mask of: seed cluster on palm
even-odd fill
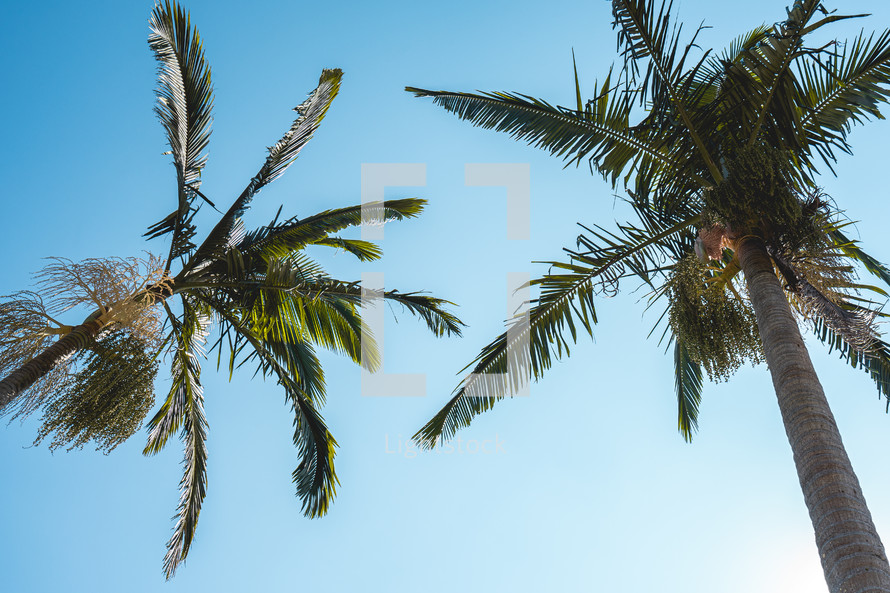
[[[338,232],[366,221],[394,221],[418,217],[426,201],[414,198],[389,200],[327,210],[314,215],[275,220],[248,231],[241,219],[260,190],[283,174],[315,133],[338,92],[342,76],[340,69],[323,69],[317,88],[294,110],[299,114],[288,131],[270,149],[260,169],[200,243],[194,217],[203,203],[216,206],[199,188],[211,131],[212,85],[200,37],[184,8],[169,0],[156,4],[150,19],[149,45],[159,65],[156,113],[165,130],[177,177],[176,209],[148,229],[147,238],[169,240],[166,257],[150,256],[148,260],[111,258],[76,263],[58,259],[41,273],[37,292],[17,292],[0,305],[0,373],[0,408],[4,414],[44,413],[37,440],[51,439],[51,447],[80,447],[90,441],[108,452],[132,435],[141,425],[154,400],[154,381],[160,360],[169,359],[172,387],[148,424],[147,454],[156,454],[178,433],[184,448],[184,471],[174,532],[167,546],[164,568],[168,579],[187,555],[193,539],[206,488],[207,433],[200,365],[208,349],[229,355],[229,374],[245,364],[281,385],[294,415],[294,439],[300,461],[292,476],[306,516],[317,517],[327,513],[339,483],[333,466],[337,443],[319,412],[325,398],[325,378],[316,348],[338,351],[369,370],[377,370],[381,360],[369,329],[361,319],[362,286],[357,282],[335,279],[304,252],[307,246],[329,247],[352,254],[362,262],[379,259],[383,251],[373,242],[339,236]],[[451,302],[423,293],[388,290],[380,296],[419,317],[435,336],[460,335],[462,322],[448,310]],[[62,313],[78,306],[94,310],[82,323],[74,326],[55,321]]]
[[[838,21],[866,15],[836,15],[818,0],[796,0],[783,21],[742,34],[723,54],[699,49],[701,27],[688,38],[671,22],[672,3],[649,0],[611,0],[621,60],[585,102],[575,68],[575,105],[565,108],[516,92],[469,93],[406,88],[477,126],[502,132],[577,165],[585,161],[615,187],[624,188],[637,219],[611,229],[587,225],[568,254],[568,261],[547,262],[552,272],[530,282],[541,290],[527,314],[509,321],[511,329],[527,323],[530,332],[512,337],[509,330],[492,342],[463,370],[473,368],[444,407],[413,437],[421,446],[434,447],[532,378],[539,379],[555,358],[567,353],[579,325],[591,335],[596,321],[595,296],[613,294],[631,278],[651,289],[649,306],[663,306],[662,339],[673,344],[679,430],[688,441],[695,433],[705,370],[712,379],[726,379],[744,362],[765,359],[770,367],[831,591],[890,590],[890,568],[799,332],[798,321],[810,325],[816,337],[869,374],[890,406],[890,349],[873,323],[888,292],[857,280],[857,267],[890,285],[890,272],[847,236],[841,211],[816,186],[817,165],[831,167],[838,152],[849,153],[848,135],[853,125],[882,117],[880,108],[890,96],[890,31],[829,43],[809,41]],[[512,381],[502,381],[504,371],[515,375]]]

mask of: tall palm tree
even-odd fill
[[[198,232],[193,220],[203,202],[216,207],[199,189],[211,127],[212,85],[200,38],[186,11],[174,1],[156,4],[150,20],[149,44],[159,64],[157,115],[165,129],[177,176],[177,209],[148,229],[148,238],[168,237],[171,243],[165,258],[89,260],[77,263],[58,258],[39,274],[39,292],[20,292],[0,304],[0,374],[0,409],[5,413],[26,414],[42,408],[44,415],[38,441],[53,434],[52,446],[81,446],[90,440],[109,451],[136,431],[151,406],[158,358],[166,352],[171,359],[172,388],[158,411],[149,421],[145,454],[157,454],[177,431],[186,450],[180,500],[173,536],[168,543],[164,566],[168,579],[188,554],[205,494],[207,426],[200,375],[206,337],[215,329],[216,339],[210,348],[229,353],[229,372],[249,362],[281,385],[294,412],[294,441],[301,459],[292,476],[306,516],[317,517],[327,513],[338,483],[333,463],[337,444],[318,411],[325,398],[324,372],[316,353],[317,346],[340,352],[371,371],[379,367],[379,353],[360,317],[361,285],[332,278],[303,251],[309,245],[339,248],[364,261],[377,260],[383,252],[374,243],[337,236],[340,230],[361,224],[364,215],[383,221],[417,217],[425,202],[419,199],[399,199],[328,210],[312,216],[274,221],[248,232],[241,219],[260,190],[283,174],[314,134],[340,88],[341,70],[323,70],[318,86],[296,110],[299,115],[285,135],[272,146],[261,168],[200,244],[193,242]],[[460,334],[462,323],[447,310],[448,301],[419,293],[390,290],[381,296],[420,317],[436,336]],[[55,320],[59,313],[83,304],[95,310],[74,327]]]
[[[597,321],[594,296],[617,291],[624,278],[639,277],[651,290],[651,303],[665,304],[663,339],[673,342],[680,431],[688,441],[696,430],[704,369],[712,379],[726,378],[745,361],[767,360],[831,592],[890,591],[890,566],[802,338],[797,319],[806,320],[820,339],[870,375],[890,402],[890,346],[880,338],[873,322],[880,310],[874,299],[888,296],[883,289],[857,282],[853,263],[890,285],[890,272],[847,237],[839,209],[815,187],[817,160],[831,168],[838,150],[849,153],[848,134],[854,124],[882,116],[878,107],[890,97],[890,31],[842,42],[811,44],[812,34],[837,21],[864,15],[834,15],[818,0],[797,0],[782,22],[743,34],[720,56],[709,50],[696,58],[698,30],[685,44],[670,18],[672,3],[649,0],[613,0],[612,6],[622,65],[596,86],[594,99],[584,102],[575,70],[576,104],[569,109],[514,92],[468,93],[407,88],[478,126],[499,130],[578,165],[585,160],[615,186],[624,185],[638,220],[613,230],[586,226],[567,262],[547,262],[557,270],[531,282],[541,289],[527,316],[510,320],[513,329],[527,322],[529,332],[505,332],[481,351],[450,401],[414,437],[419,444],[431,448],[520,387],[523,379],[540,378],[555,356],[566,354],[580,324],[589,334]]]

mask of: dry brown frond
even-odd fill
[[[92,258],[77,262],[62,258],[51,258],[53,262],[36,274],[41,294],[47,301],[47,310],[56,314],[81,306],[101,311],[99,322],[119,329],[126,328],[133,336],[150,344],[157,343],[160,332],[160,320],[156,305],[161,297],[147,289],[172,286],[172,280],[166,273],[162,258],[148,253],[148,260],[134,257],[126,258]]]
[[[790,300],[799,313],[806,319],[820,318],[856,350],[863,351],[868,350],[879,335],[875,322],[878,312],[851,311],[845,306],[851,294],[858,296],[859,292],[856,288],[858,279],[854,269],[836,246],[826,238],[820,242],[814,242],[807,251],[798,252],[789,264],[797,278],[797,284]]]
[[[17,369],[47,348],[56,340],[56,333],[67,332],[71,328],[61,324],[49,315],[40,294],[29,291],[22,291],[1,298],[5,300],[0,303],[0,376],[5,376]],[[60,388],[65,383],[72,359],[68,358],[33,384],[19,399],[15,406],[9,406],[4,413],[14,412],[13,418],[31,413],[39,407],[48,395]]]
[[[156,351],[161,345],[161,322],[157,305],[162,297],[158,293],[169,294],[173,280],[166,275],[162,258],[149,254],[148,258],[93,258],[77,262],[62,258],[52,258],[52,262],[35,275],[39,292],[25,291],[2,297],[0,301],[0,376],[6,376],[32,359],[54,343],[58,336],[70,332],[73,327],[57,320],[65,311],[81,306],[97,315],[107,331],[124,331],[145,345],[149,351]],[[69,389],[74,356],[62,361],[25,391],[13,406],[8,406],[4,412],[14,418],[29,414],[44,405],[48,397]]]

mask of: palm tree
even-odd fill
[[[838,150],[849,153],[848,134],[854,124],[881,117],[879,107],[890,95],[890,31],[811,46],[812,34],[837,21],[866,15],[834,15],[818,0],[796,0],[784,21],[743,34],[719,57],[709,50],[694,58],[699,29],[685,44],[670,19],[672,4],[644,0],[612,0],[622,65],[596,86],[594,99],[584,102],[575,70],[576,104],[569,109],[514,92],[468,93],[407,88],[478,126],[502,131],[578,165],[585,160],[616,187],[623,184],[638,220],[611,231],[599,226],[585,228],[567,262],[548,262],[553,271],[531,282],[541,289],[526,318],[518,317],[464,369],[473,367],[446,405],[413,437],[421,446],[434,447],[506,396],[512,395],[529,376],[539,379],[555,357],[567,354],[580,324],[589,334],[597,321],[594,296],[617,291],[622,280],[635,276],[651,289],[649,306],[665,304],[663,338],[674,345],[679,430],[688,441],[696,430],[704,369],[712,380],[726,378],[745,361],[767,360],[830,591],[890,591],[890,566],[800,333],[798,319],[806,320],[820,340],[871,376],[890,403],[890,345],[881,340],[873,322],[880,310],[873,298],[888,296],[883,289],[857,282],[853,263],[890,285],[890,271],[848,238],[839,209],[815,187],[817,160],[831,168]],[[529,332],[508,332],[527,322]]]
[[[217,334],[210,348],[229,352],[229,372],[245,364],[255,364],[257,372],[280,383],[294,414],[294,442],[301,458],[292,476],[306,516],[317,517],[326,513],[339,483],[333,465],[336,443],[318,410],[325,397],[325,376],[316,352],[317,346],[339,352],[372,371],[379,367],[379,353],[360,317],[361,285],[332,278],[303,251],[308,246],[334,247],[352,254],[362,261],[377,260],[383,252],[373,243],[338,236],[338,232],[370,217],[383,221],[417,217],[426,201],[418,199],[399,199],[328,210],[312,216],[274,221],[248,232],[241,219],[260,190],[283,174],[314,134],[340,88],[341,70],[323,70],[318,86],[296,110],[299,115],[284,136],[274,144],[260,169],[199,245],[193,242],[198,232],[193,220],[203,202],[216,207],[199,189],[211,127],[212,86],[199,35],[182,6],[168,0],[155,6],[150,21],[149,44],[159,64],[157,115],[165,129],[176,172],[178,195],[177,209],[148,229],[147,238],[169,237],[167,257],[94,259],[76,263],[57,258],[39,274],[39,292],[19,292],[0,305],[0,374],[0,408],[4,413],[27,414],[42,408],[44,417],[37,441],[52,435],[52,446],[81,446],[91,440],[108,452],[138,429],[152,404],[159,357],[166,353],[171,357],[172,388],[158,411],[149,421],[145,454],[157,454],[178,431],[185,450],[180,502],[173,535],[168,543],[164,566],[168,579],[188,554],[205,494],[207,426],[200,375],[205,341],[212,329]],[[420,293],[390,290],[381,296],[420,317],[436,336],[460,334],[462,323],[446,309],[450,302]],[[61,312],[84,305],[95,309],[82,323],[72,327],[55,320]]]

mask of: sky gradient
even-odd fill
[[[458,303],[457,314],[469,325],[463,338],[436,339],[398,307],[386,318],[385,372],[426,374],[426,397],[361,397],[359,368],[333,353],[323,355],[329,395],[323,414],[340,445],[336,465],[341,487],[328,517],[303,519],[290,476],[296,462],[289,408],[277,386],[242,371],[231,381],[208,360],[203,373],[209,430],[208,490],[193,547],[174,580],[164,583],[162,560],[178,499],[181,449],[173,440],[158,457],[143,458],[144,431],[107,456],[89,449],[67,452],[32,446],[38,417],[0,429],[0,464],[6,477],[0,493],[0,562],[5,590],[18,592],[281,591],[611,591],[808,593],[826,591],[809,521],[765,365],[743,368],[729,383],[705,384],[699,434],[687,445],[677,432],[672,359],[648,334],[661,311],[644,312],[646,291],[626,282],[619,297],[597,300],[599,320],[594,341],[585,337],[523,398],[503,401],[460,434],[452,449],[420,454],[405,447],[411,435],[444,404],[459,378],[455,374],[501,331],[506,312],[506,273],[546,271],[533,261],[558,259],[578,234],[577,222],[607,226],[629,214],[604,180],[496,133],[472,127],[402,88],[517,91],[564,105],[573,104],[572,49],[586,94],[617,57],[608,2],[309,3],[224,1],[186,3],[203,37],[215,84],[214,128],[202,190],[222,209],[242,190],[326,66],[344,69],[343,87],[317,134],[285,176],[263,191],[245,220],[250,227],[268,222],[282,203],[285,217],[359,203],[362,163],[425,163],[426,186],[386,189],[386,198],[417,196],[430,201],[418,220],[387,224],[383,260],[360,267],[345,254],[315,253],[336,277],[358,279],[362,271],[385,273],[386,289],[425,290]],[[146,42],[151,2],[16,3],[4,9],[0,49],[6,92],[0,94],[4,144],[1,166],[5,258],[0,295],[27,288],[46,257],[131,256],[168,247],[140,235],[175,206],[175,176],[160,125],[153,116],[155,65]],[[870,379],[806,339],[880,533],[890,542],[890,420]],[[887,122],[874,122],[852,132],[854,152],[818,181],[857,224],[866,249],[881,261],[890,262],[887,221]],[[674,7],[686,27],[708,24],[698,43],[720,49],[741,32],[784,18],[786,1],[723,3],[681,0]],[[507,240],[504,189],[465,186],[466,163],[528,163],[531,177],[531,233],[527,241]],[[890,5],[880,0],[853,0],[828,6],[875,16],[830,28],[841,38],[890,26]],[[197,223],[206,232],[218,215],[204,207]],[[156,391],[169,389],[168,365],[162,365]]]

